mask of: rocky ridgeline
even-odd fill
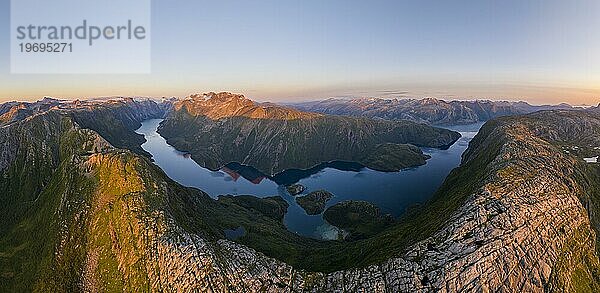
[[[481,122],[502,116],[532,113],[536,111],[555,109],[573,109],[567,104],[534,106],[524,102],[494,101],[485,100],[465,101],[447,101],[435,98],[409,99],[360,98],[354,99],[341,99],[331,98],[326,100],[290,104],[291,106],[300,110],[327,114],[359,116],[395,120],[407,120],[435,125],[446,125],[467,124]]]
[[[595,245],[595,233],[590,224],[587,212],[579,198],[586,193],[585,186],[576,180],[582,163],[578,159],[562,153],[554,146],[536,136],[517,119],[507,119],[485,128],[465,156],[464,161],[473,160],[490,145],[500,143],[499,151],[485,171],[486,179],[480,186],[453,215],[444,228],[410,248],[400,256],[377,265],[327,274],[298,271],[281,262],[270,259],[253,250],[226,240],[210,244],[195,236],[179,237],[172,246],[178,248],[169,252],[171,256],[163,261],[166,267],[163,271],[175,271],[174,275],[186,279],[182,282],[172,281],[171,285],[182,290],[210,288],[215,291],[337,291],[402,292],[428,291],[445,292],[468,291],[518,291],[573,290],[582,286],[597,286],[595,279],[599,266]]]
[[[73,116],[80,119],[93,120],[93,118],[85,117],[92,113],[99,115],[104,112],[108,112],[124,123],[127,127],[139,127],[139,122],[151,118],[160,118],[171,110],[173,100],[166,100],[158,102],[148,99],[141,98],[137,99],[131,98],[111,98],[96,100],[60,100],[52,98],[45,98],[35,102],[9,102],[0,104],[0,126],[23,120],[32,116],[45,113],[49,111],[56,111]],[[97,117],[100,120],[105,117]]]
[[[227,92],[223,92],[217,93],[212,92],[201,94],[194,94],[185,99],[174,102],[173,109],[176,111],[184,111],[193,116],[200,116],[207,117],[214,120],[230,117],[244,117],[256,119],[279,119],[283,120],[304,119],[309,119],[322,116],[321,114],[302,112],[295,109],[269,103],[258,103],[251,100],[240,94],[235,94]]]

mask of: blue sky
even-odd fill
[[[489,98],[494,99],[527,100],[537,104],[562,102],[595,104],[600,101],[600,46],[600,2],[589,0],[567,1],[543,0],[521,1],[428,1],[226,1],[152,0],[152,73],[139,75],[11,75],[9,65],[9,0],[0,1],[0,51],[0,100],[17,99],[35,99],[42,96],[77,97],[118,95],[135,96],[183,96],[190,93],[222,90],[239,92],[258,100],[284,101],[313,99],[334,96],[432,96],[453,99]]]

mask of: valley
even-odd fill
[[[382,130],[397,145],[413,142],[429,157],[424,164],[390,172],[376,171],[356,162],[366,156],[317,159],[311,164],[268,163],[251,169],[251,160],[222,160],[210,168],[189,148],[179,148],[189,138],[168,134],[176,119],[185,119],[189,131],[199,126],[204,132],[225,127],[247,131],[248,125],[263,125],[266,113],[275,112],[275,116],[308,119],[314,115],[268,106],[258,106],[236,96],[235,103],[212,100],[210,107],[199,111],[192,99],[190,107],[222,122],[216,123],[188,116],[170,102],[128,99],[68,102],[49,100],[1,107],[11,113],[0,128],[0,202],[0,291],[210,291],[476,291],[521,289],[525,291],[596,291],[600,289],[600,264],[597,245],[600,174],[599,164],[583,160],[600,155],[600,113],[598,109],[541,111],[530,114],[495,118],[485,123],[452,131],[409,123],[371,122],[361,119],[334,118],[343,125],[361,124],[376,133]],[[324,205],[326,218],[345,229],[346,239],[317,237],[307,217],[323,220],[323,215],[308,216],[285,187],[295,183],[307,187],[299,196],[323,189],[334,195]],[[233,114],[261,121],[245,124],[230,118]],[[274,122],[274,129],[289,130],[286,120]],[[367,146],[384,142],[362,134]],[[410,133],[423,130],[426,135],[414,138]],[[360,128],[336,125],[356,133]],[[307,222],[307,234],[299,233]],[[208,136],[198,135],[194,143]]]
[[[252,176],[247,178],[228,167],[215,171],[199,166],[188,154],[174,149],[157,131],[161,119],[143,121],[141,127],[136,132],[144,135],[146,141],[141,147],[151,155],[154,161],[168,176],[182,185],[199,188],[216,198],[220,195],[252,195],[263,197],[278,195],[288,202],[289,206],[284,218],[285,225],[292,231],[304,236],[322,239],[338,239],[338,231],[324,220],[320,214],[308,215],[296,202],[294,198],[286,189],[287,185],[298,183],[307,188],[300,196],[318,190],[327,190],[335,195],[327,204],[326,208],[344,200],[364,200],[382,207],[384,212],[397,217],[403,214],[407,208],[426,202],[440,185],[451,170],[459,165],[461,155],[467,147],[469,142],[475,135],[481,124],[466,125],[453,128],[461,133],[461,139],[447,149],[425,149],[425,153],[431,157],[424,166],[410,168],[397,172],[383,172],[369,169],[359,165],[347,169],[348,164],[338,163],[305,173],[298,170],[286,170],[272,176],[266,175],[248,166],[245,169],[253,169]],[[374,194],[371,190],[378,190]]]

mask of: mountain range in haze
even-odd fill
[[[292,107],[305,111],[329,114],[367,117],[394,120],[407,120],[435,125],[448,125],[467,124],[487,121],[496,117],[531,113],[542,110],[573,109],[573,107],[565,103],[556,105],[543,105],[537,106],[521,101],[517,102],[484,100],[464,101],[455,100],[449,101],[434,98],[412,99],[357,98],[353,99],[343,99],[331,98],[325,100],[288,104]]]

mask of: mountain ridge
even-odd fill
[[[328,114],[356,116],[395,120],[407,120],[435,125],[449,125],[468,124],[486,121],[496,117],[531,113],[542,110],[557,109],[574,109],[568,104],[534,106],[522,101],[516,102],[483,100],[465,101],[455,100],[447,101],[435,98],[409,99],[360,98],[352,99],[341,99],[331,98],[325,100],[286,104],[300,110]]]
[[[239,95],[228,93],[196,95],[174,103],[173,110],[161,124],[158,131],[175,148],[191,153],[192,158],[200,165],[215,171],[232,162],[252,166],[267,175],[273,175],[288,169],[307,169],[325,162],[336,161],[344,161],[357,162],[374,169],[391,171],[407,167],[422,165],[428,157],[418,148],[403,146],[394,147],[385,143],[401,145],[410,144],[421,147],[443,148],[452,145],[461,135],[452,131],[406,121],[388,121],[307,113],[286,107],[270,104],[256,103]],[[389,166],[382,165],[380,159],[388,155],[393,159],[389,161]],[[392,152],[398,152],[397,156],[392,156]]]
[[[216,120],[229,117],[244,117],[256,119],[279,119],[283,120],[304,119],[309,119],[323,116],[320,114],[302,112],[292,108],[284,107],[271,103],[257,103],[247,98],[243,95],[226,92],[215,93],[215,92],[200,94],[192,94],[187,98],[174,102],[174,111],[186,110],[190,115],[197,116],[205,116],[211,119]]]

